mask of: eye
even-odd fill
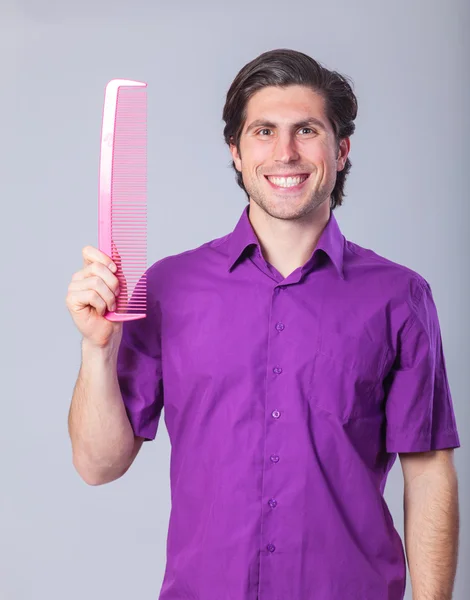
[[[261,137],[269,137],[269,132],[272,132],[272,130],[268,128],[265,128],[258,130],[257,135],[261,135]],[[300,132],[304,131],[308,132],[304,135],[316,134],[317,132],[316,131],[312,129],[307,127],[304,127],[299,130]],[[268,132],[266,136],[264,132]]]

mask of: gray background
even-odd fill
[[[2,382],[0,532],[0,600],[88,600],[157,597],[163,576],[169,509],[169,442],[163,419],[155,442],[146,444],[129,472],[120,480],[101,487],[88,487],[73,470],[67,430],[67,413],[80,362],[80,338],[64,305],[71,274],[81,267],[81,248],[87,244],[97,245],[97,184],[100,128],[104,86],[113,77],[141,79],[149,83],[149,263],[230,232],[245,206],[245,197],[234,181],[228,150],[223,144],[221,113],[227,89],[240,67],[263,51],[284,46],[300,50],[352,78],[360,104],[350,157],[354,165],[347,181],[345,205],[335,212],[345,236],[421,273],[431,284],[440,317],[449,377],[463,447],[456,451],[462,514],[460,561],[454,598],[465,600],[470,586],[470,518],[466,509],[470,500],[468,371],[469,357],[469,204],[467,174],[470,93],[469,0],[378,2],[374,1],[284,2],[176,2],[169,7],[158,2],[0,0],[1,123],[0,166],[1,237],[1,378]],[[399,532],[403,537],[403,480],[398,460],[391,473],[385,494]]]

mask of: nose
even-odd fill
[[[290,134],[286,132],[285,134],[280,133],[274,147],[274,154],[273,159],[278,162],[287,163],[298,160],[299,158],[299,154],[296,146],[296,142],[295,137]]]

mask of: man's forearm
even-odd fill
[[[405,527],[405,544],[412,585],[413,600],[451,600],[452,596],[458,559],[459,523],[458,486],[457,478],[453,475],[446,477],[435,477],[424,474],[417,477],[410,483],[405,485],[404,505]]]
[[[118,346],[104,350],[92,348],[84,341],[82,345],[82,364],[74,391],[69,414],[69,432],[72,443],[74,464],[82,477],[90,483],[100,483],[110,481],[122,475],[129,465],[133,457],[134,443],[134,436],[126,414],[116,375],[116,363]]]

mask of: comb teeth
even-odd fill
[[[147,277],[146,273],[147,259],[147,103],[146,88],[137,82],[125,82],[121,81],[120,85],[114,82],[108,83],[107,96],[114,97],[114,108],[113,131],[111,136],[103,135],[101,176],[100,181],[100,205],[106,205],[106,209],[100,210],[100,223],[103,234],[99,240],[104,244],[102,250],[110,256],[118,267],[116,275],[120,285],[120,290],[115,311],[105,314],[106,319],[119,321],[146,317],[147,303]],[[109,191],[109,202],[105,201]],[[135,83],[139,86],[125,85]],[[104,113],[103,124],[107,117]],[[106,145],[112,152],[107,152]]]

